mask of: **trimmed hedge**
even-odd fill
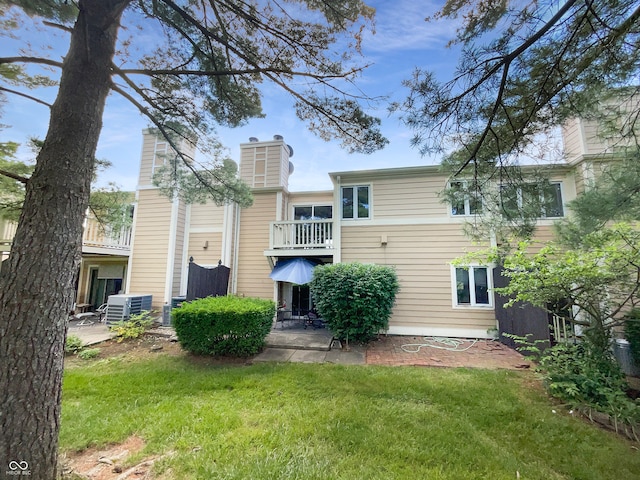
[[[380,332],[388,329],[388,323],[399,286],[395,270],[391,267],[371,264],[349,263],[319,266],[314,269],[314,277],[310,285],[316,309],[334,335],[341,340],[360,342],[368,342]]]
[[[265,339],[271,328],[276,306],[273,301],[255,298],[242,298],[234,296],[206,297],[205,298],[183,303],[181,307],[172,310],[173,322],[179,342],[185,350],[197,354],[245,357],[257,354],[264,347]]]

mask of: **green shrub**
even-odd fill
[[[640,366],[640,309],[636,308],[626,315],[624,327],[625,329],[625,338],[628,340],[632,357],[636,365]]]
[[[608,414],[621,422],[632,425],[640,421],[640,405],[629,398],[626,393],[627,385],[624,375],[612,354],[603,355],[600,350],[591,346],[587,342],[577,344],[559,344],[544,351],[540,358],[540,365],[545,385],[552,395],[563,400],[573,407],[589,407]]]
[[[357,263],[344,263],[340,264],[316,266],[310,288],[316,309],[334,335],[341,340],[361,342],[368,342],[380,332],[388,329],[388,322],[399,286],[395,271],[392,267]]]
[[[67,336],[65,344],[65,353],[70,354],[76,354],[82,350],[84,346],[83,341],[77,335],[73,334]]]
[[[275,305],[274,301],[255,298],[242,298],[234,296],[223,296],[219,297],[209,297],[185,303],[180,307],[172,310],[172,318],[178,339],[182,347],[186,350],[196,354],[204,354],[245,357],[257,354],[263,348],[265,339],[271,328],[275,311]]]
[[[95,358],[99,355],[101,349],[97,348],[92,348],[90,349],[84,349],[79,352],[78,352],[77,356],[83,360],[87,360]]]
[[[131,315],[128,319],[117,322],[109,327],[111,331],[115,333],[118,342],[128,339],[135,339],[140,337],[146,331],[151,328],[154,322],[151,312],[147,311],[144,311],[139,314]]]

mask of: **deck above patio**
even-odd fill
[[[314,249],[321,250],[333,250],[333,219],[324,219],[322,220],[299,220],[271,222],[270,227],[270,250],[310,250]]]

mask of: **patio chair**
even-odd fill
[[[69,319],[71,321],[76,320],[80,321],[74,326],[85,326],[92,325],[96,322],[93,320],[97,319],[97,314],[94,312],[83,312],[85,313],[72,314]]]
[[[284,322],[292,320],[292,311],[290,310],[279,310],[277,311],[276,324],[281,321],[281,328],[284,328]]]
[[[322,318],[320,318],[316,312],[312,310],[308,312],[305,316],[305,330],[309,325],[314,329],[320,328],[324,328],[324,322]]]
[[[96,308],[95,312],[98,316],[98,319],[100,323],[102,323],[106,321],[107,306],[107,303],[105,303]]]

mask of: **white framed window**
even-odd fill
[[[542,185],[533,183],[517,186],[502,185],[500,190],[502,210],[504,215],[508,218],[514,218],[520,216],[520,212],[527,209],[532,212],[540,218],[559,218],[564,216],[562,186],[562,182],[551,182]]]
[[[451,215],[456,216],[464,216],[477,215],[482,213],[482,200],[479,191],[474,187],[474,183],[461,180],[462,181],[454,181],[450,182],[450,188],[452,192]]]
[[[296,205],[293,207],[294,213],[294,220],[318,220],[331,219],[332,215],[333,205]]]
[[[345,186],[341,187],[341,201],[342,219],[366,219],[370,218],[370,187],[367,185],[356,185],[352,186]]]
[[[492,281],[492,272],[490,267],[482,265],[470,265],[468,266],[452,266],[452,283],[453,305],[456,307],[493,307]]]

